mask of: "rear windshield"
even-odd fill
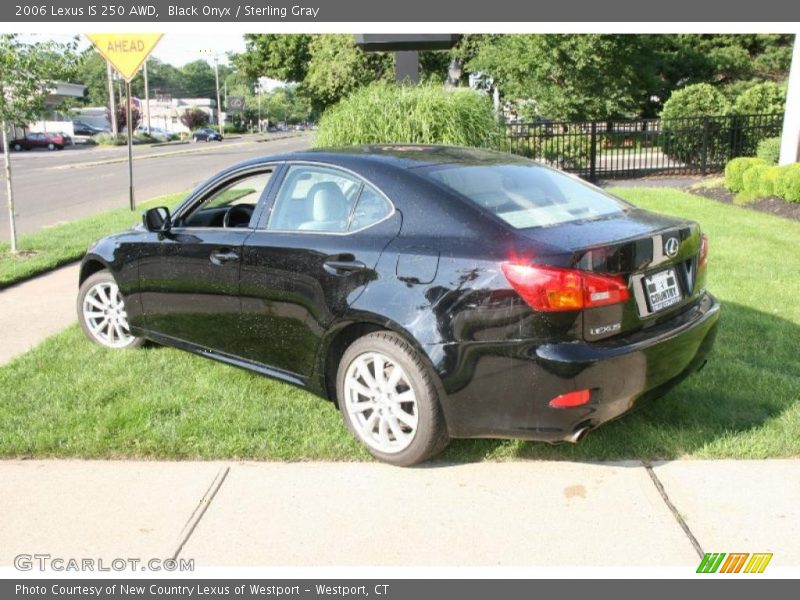
[[[574,178],[549,168],[533,164],[506,164],[478,165],[444,164],[420,169],[429,178],[462,195],[474,203],[498,216],[511,226],[518,229],[541,227],[582,220],[598,218],[623,212],[627,205]]]

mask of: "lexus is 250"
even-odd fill
[[[705,288],[709,243],[697,222],[646,212],[573,177],[523,158],[496,152],[441,146],[392,145],[331,149],[262,157],[231,166],[195,189],[172,214],[164,207],[147,210],[141,226],[104,238],[92,246],[82,262],[77,307],[81,325],[90,339],[109,348],[134,348],[149,340],[183,349],[305,388],[335,403],[352,433],[379,459],[398,465],[412,465],[436,455],[451,438],[516,438],[554,442],[579,440],[585,433],[629,411],[643,399],[657,397],[703,365],[714,340],[720,305]]]

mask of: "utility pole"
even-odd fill
[[[800,34],[796,34],[794,43],[793,54],[788,81],[788,86],[781,142],[780,165],[795,163],[800,159]]]
[[[217,124],[220,133],[224,135],[224,127],[219,82],[218,59],[218,55],[210,50],[206,49],[199,51],[203,54],[213,56],[215,77],[216,96],[217,108]]]
[[[258,132],[261,133],[261,88],[260,81],[257,81],[255,85],[255,91],[257,95],[258,105]]]
[[[107,72],[108,86],[110,110],[110,118],[113,136],[116,140],[118,133],[118,128],[116,114],[116,107],[113,83],[113,71],[110,62],[107,61]]]
[[[218,127],[220,134],[224,135],[224,119],[222,111],[222,105],[220,99],[219,73],[218,68],[218,57],[215,53],[214,58],[215,79],[216,83],[217,109],[217,113]]]
[[[148,77],[147,60],[145,60],[143,68],[144,84],[145,101],[146,119],[146,130],[148,135],[152,134],[151,133],[150,104]]]

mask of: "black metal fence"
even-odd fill
[[[506,124],[506,151],[542,161],[592,180],[615,177],[631,177],[649,174],[678,174],[707,173],[721,170],[731,158],[755,154],[758,143],[763,139],[781,135],[783,114],[756,115],[707,116],[672,119],[648,119],[571,122],[544,122]]]

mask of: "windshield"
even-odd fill
[[[549,226],[568,222],[598,218],[622,212],[626,208],[625,204],[570,176],[542,166],[533,164],[504,164],[476,165],[445,164],[419,169],[430,179],[460,194],[481,207],[491,212],[515,228],[520,229]]]

